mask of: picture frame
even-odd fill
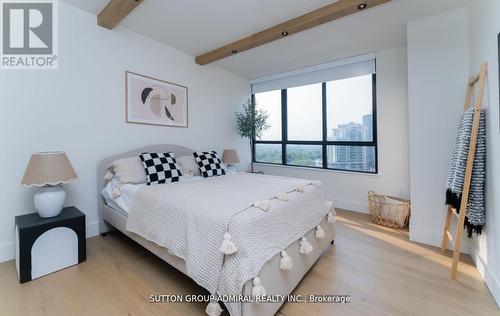
[[[126,123],[161,126],[188,128],[188,87],[166,81],[143,75],[129,71],[125,71],[126,95]]]

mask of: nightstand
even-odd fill
[[[15,237],[16,269],[21,284],[51,273],[82,262],[86,260],[86,237],[85,214],[80,211],[75,207],[65,207],[59,216],[48,218],[42,218],[36,213],[25,215],[15,217]]]

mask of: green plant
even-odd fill
[[[257,109],[256,105],[256,101],[253,99],[248,99],[246,103],[242,107],[242,111],[236,114],[237,123],[239,134],[243,137],[249,140],[252,156],[253,158],[253,150],[254,148],[253,143],[255,139],[261,139],[263,132],[270,128],[268,121],[269,116],[265,110]],[[253,171],[253,163],[252,165],[252,173]]]

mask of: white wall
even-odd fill
[[[235,147],[243,160],[239,167],[248,167],[250,154],[246,141],[242,141],[236,133],[234,114],[249,94],[249,81],[213,66],[197,66],[193,57],[119,27],[111,31],[97,26],[95,16],[60,2],[59,43],[59,69],[52,71],[0,71],[0,173],[2,177],[0,184],[0,262],[13,257],[13,234],[14,216],[33,211],[32,190],[21,188],[20,182],[31,153],[51,149],[66,151],[81,179],[66,186],[69,194],[67,204],[77,206],[87,214],[87,227],[90,235],[97,234],[96,165],[102,158],[145,145],[165,143],[184,145],[191,148],[204,150],[213,149],[220,151],[224,148]],[[126,69],[132,71],[187,86],[189,90],[189,129],[125,124],[125,73]]]
[[[377,102],[379,175],[368,175],[356,173],[318,170],[302,168],[256,164],[255,169],[271,174],[322,180],[328,199],[333,200],[336,207],[363,212],[367,212],[367,192],[372,190],[380,193],[396,195],[407,197],[409,193],[408,158],[408,124],[406,51],[404,47],[391,49],[377,52]],[[353,57],[357,52],[353,52]]]
[[[412,202],[412,214],[410,224],[410,240],[440,247],[447,207],[444,205],[449,159],[455,138],[459,116],[463,111],[466,83],[469,75],[468,34],[468,13],[466,8],[444,14],[410,22],[407,27],[408,41],[409,129],[410,159],[410,194]]]
[[[496,0],[471,1],[470,12],[470,74],[478,72],[480,63],[486,60],[489,64],[489,70],[487,88],[484,103],[486,109],[487,139],[487,168],[486,191],[486,208],[487,220],[483,234],[478,238],[474,238],[472,257],[491,292],[500,306],[500,139],[499,116],[499,75],[497,35],[500,31],[500,1]]]

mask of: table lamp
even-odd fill
[[[32,155],[27,167],[23,178],[21,184],[26,187],[35,186],[40,188],[34,195],[34,205],[40,217],[45,218],[54,217],[60,214],[64,206],[66,195],[64,188],[61,185],[77,179],[77,176],[67,156],[64,152],[59,151],[55,152],[44,152],[36,153]]]
[[[236,150],[232,149],[227,149],[223,151],[222,160],[222,162],[228,166],[228,169],[235,169],[234,164],[240,163],[240,160]]]

